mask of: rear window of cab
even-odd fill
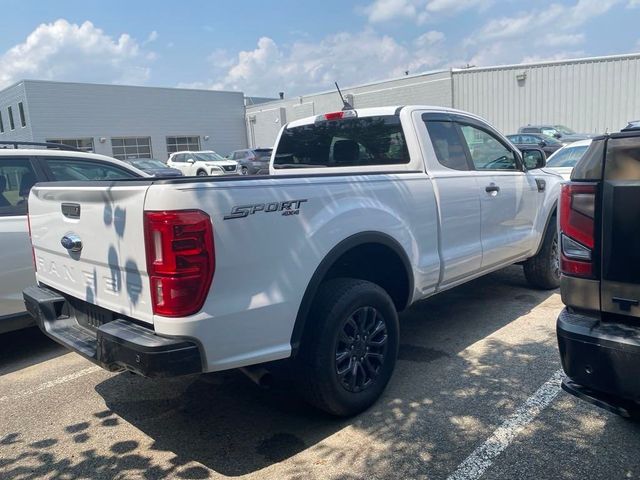
[[[296,168],[343,167],[382,165],[407,164],[410,160],[406,143],[399,117],[394,115],[386,116],[359,117],[334,120],[318,121],[312,124],[289,128],[283,130],[274,159],[274,169]]]

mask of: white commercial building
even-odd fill
[[[562,124],[582,133],[600,133],[619,130],[630,120],[640,119],[640,54],[631,54],[547,62],[489,67],[476,67],[425,73],[343,89],[343,93],[355,108],[378,106],[417,104],[453,107],[480,115],[507,134],[516,132],[519,127],[529,124]],[[283,124],[303,117],[342,109],[342,103],[335,89],[320,93],[300,96],[247,107],[247,135],[250,146],[267,147],[272,145],[279,129]]]
[[[128,86],[24,80],[0,91],[0,141],[62,142],[82,149],[119,158],[154,158],[166,160],[170,152],[178,150],[214,150],[223,155],[235,149],[247,148],[244,96],[242,92]]]

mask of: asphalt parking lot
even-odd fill
[[[41,478],[190,478],[245,477],[267,479],[328,479],[415,478],[444,479],[639,478],[640,474],[640,425],[617,417],[580,402],[558,389],[559,364],[554,331],[555,320],[562,307],[558,291],[529,290],[519,267],[510,267],[418,304],[401,316],[401,352],[395,375],[381,400],[366,413],[348,420],[336,420],[311,409],[284,385],[264,391],[237,372],[159,381],[146,380],[127,373],[110,374],[51,342],[33,329],[0,336],[0,476],[1,480]]]

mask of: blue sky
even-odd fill
[[[3,32],[0,38],[0,88],[24,78],[239,90],[251,95],[274,96],[281,90],[289,96],[330,89],[335,79],[345,86],[399,76],[408,70],[412,73],[468,65],[486,65],[637,52],[640,48],[640,0],[539,0],[526,2],[513,0],[379,0],[306,2],[286,0],[275,2],[237,0],[162,2],[113,0],[108,2],[67,1],[49,2],[1,0]]]

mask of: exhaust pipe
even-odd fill
[[[239,369],[241,372],[257,385],[262,388],[268,388],[272,386],[273,382],[273,378],[272,374],[263,367],[256,366],[240,367]]]

